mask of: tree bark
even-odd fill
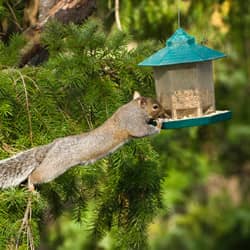
[[[24,22],[27,28],[24,32],[25,36],[29,42],[23,51],[19,64],[20,68],[27,64],[37,65],[39,64],[48,58],[48,53],[42,47],[40,43],[40,36],[46,23],[50,20],[55,19],[65,24],[72,23],[80,24],[93,13],[96,8],[96,0],[35,0],[27,1],[24,18]]]

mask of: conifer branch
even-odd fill
[[[26,109],[28,118],[29,126],[29,130],[30,142],[32,146],[33,144],[33,138],[32,123],[30,110],[30,106],[28,94],[26,84],[23,76],[21,72],[17,70],[16,72],[18,73],[21,79],[24,90],[26,105]]]
[[[147,53],[145,49],[138,49],[141,45],[133,51],[129,52],[125,48],[126,36],[116,29],[112,35],[108,36],[99,25],[96,20],[91,20],[80,26],[73,24],[67,26],[56,22],[49,25],[44,31],[43,43],[48,49],[51,56],[49,62],[40,66],[38,70],[28,66],[23,69],[19,69],[3,66],[1,72],[0,90],[1,104],[1,144],[5,143],[16,148],[24,147],[29,139],[26,134],[28,129],[27,109],[31,118],[34,144],[45,144],[63,135],[87,131],[92,127],[104,121],[114,110],[128,99],[128,95],[135,89],[143,88],[145,94],[150,93],[152,85],[148,84],[152,79],[134,63]],[[33,196],[31,212],[31,205],[27,204],[30,209],[22,207],[28,200],[22,189],[17,189],[6,191],[7,201],[1,198],[0,215],[0,248],[6,249],[11,243],[12,249],[24,247],[31,249],[37,244],[40,236],[38,230],[46,231],[53,218],[59,218],[58,208],[62,212],[65,208],[72,214],[72,207],[75,212],[75,219],[85,221],[87,230],[85,242],[96,246],[103,235],[108,233],[114,242],[120,245],[120,249],[135,249],[131,246],[137,245],[137,249],[146,249],[146,227],[160,205],[156,202],[160,195],[159,185],[162,177],[157,166],[158,158],[153,149],[149,145],[149,140],[131,143],[105,161],[98,162],[95,166],[74,169],[51,184],[44,185],[40,194],[45,198],[39,201],[39,205]],[[13,52],[9,53],[10,49],[6,44],[0,48],[3,55],[0,59],[2,65],[13,65],[17,57],[18,37],[14,37],[11,43]],[[40,212],[45,209],[51,215],[43,218],[43,225],[36,230],[40,216]],[[80,190],[84,197],[80,199],[72,198],[78,195],[71,190]],[[1,157],[5,157],[7,153],[1,150]],[[93,249],[93,247],[83,247],[80,249]],[[45,208],[47,201],[50,207]]]
[[[88,124],[89,128],[89,129],[93,129],[94,127],[94,126],[89,116],[87,115],[85,115],[85,118]],[[86,113],[85,109],[81,101],[78,99],[78,103],[79,103],[81,108],[84,114],[85,113]]]
[[[18,232],[15,246],[15,250],[18,250],[21,236],[24,233],[26,233],[27,237],[27,241],[28,245],[30,248],[30,250],[34,250],[35,249],[34,245],[34,241],[32,232],[30,223],[32,218],[32,193],[29,193],[29,195],[26,209],[24,215],[23,220],[22,218],[22,223]]]
[[[35,88],[39,90],[39,88],[35,81],[30,77],[26,75],[23,75],[19,70],[12,68],[8,68],[10,69],[3,70],[3,72],[13,72],[18,74],[21,80],[23,86],[25,98],[25,102],[27,114],[29,126],[29,132],[30,142],[32,146],[33,144],[33,135],[32,122],[30,109],[30,105],[28,93],[26,83],[25,78],[32,82]],[[19,79],[14,79],[12,76],[12,78],[14,82],[15,87]]]

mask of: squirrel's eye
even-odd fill
[[[157,110],[159,107],[157,104],[153,104],[153,110]]]

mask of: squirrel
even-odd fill
[[[133,138],[139,138],[159,133],[161,129],[163,119],[165,116],[165,111],[159,102],[149,97],[143,97],[136,91],[133,96],[133,100],[122,106],[108,119],[100,126],[88,132],[56,139],[52,142],[46,145],[38,146],[19,153],[9,158],[0,161],[0,188],[6,188],[18,185],[28,179],[28,189],[34,191],[34,185],[44,183],[51,181],[72,167],[79,165],[85,165],[93,163],[113,152]],[[156,120],[156,126],[149,124],[151,118]]]

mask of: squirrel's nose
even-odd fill
[[[166,117],[165,113],[161,113],[163,114],[159,114],[158,118],[166,118]]]

